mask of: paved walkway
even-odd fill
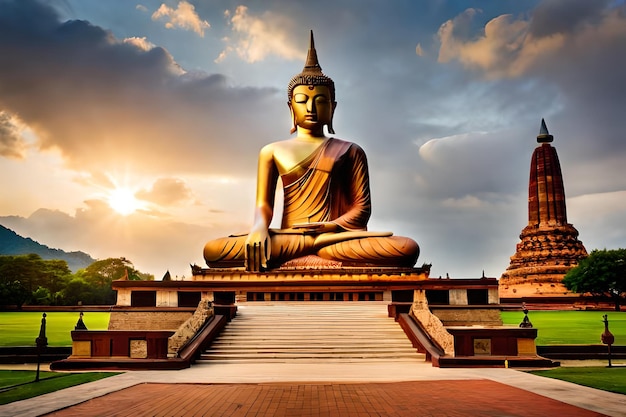
[[[134,371],[0,407],[0,416],[36,416],[52,413],[61,416],[132,416],[149,415],[178,416],[195,415],[218,416],[416,416],[600,416],[626,416],[626,396],[592,389],[561,381],[539,377],[512,369],[434,369],[427,363],[417,360],[401,362],[333,363],[311,362],[253,364],[213,363],[179,371]]]

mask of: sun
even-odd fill
[[[141,204],[135,197],[133,191],[127,188],[123,187],[118,187],[110,192],[108,198],[108,203],[111,208],[118,213],[124,216],[130,215],[136,211],[141,208]]]

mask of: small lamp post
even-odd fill
[[[614,335],[609,331],[608,324],[608,317],[605,313],[605,315],[603,315],[603,320],[605,328],[603,334],[602,332],[601,339],[602,343],[607,345],[608,347],[608,368],[612,367],[611,358],[611,346],[614,342]]]
[[[41,355],[46,348],[48,344],[46,334],[46,314],[44,311],[42,317],[39,335],[36,339],[37,361],[36,377],[35,382],[39,382]]]
[[[528,313],[529,311],[525,303],[522,303],[522,308],[524,313],[524,317],[522,322],[520,323],[519,327],[522,328],[532,328],[533,326],[528,317]]]

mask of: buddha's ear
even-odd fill
[[[295,116],[292,106],[291,101],[287,102],[287,103],[290,110],[290,113],[292,121],[292,126],[290,130],[290,134],[292,134],[297,131],[297,128]]]
[[[337,105],[337,102],[332,102],[331,120],[330,121],[327,126],[329,134],[335,134],[334,127],[333,129],[332,121],[334,117],[334,113]]]

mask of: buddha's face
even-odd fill
[[[315,130],[322,129],[324,125],[331,125],[335,104],[331,100],[330,92],[327,86],[299,85],[294,88],[290,106],[293,113],[295,124],[300,127],[311,130]]]

